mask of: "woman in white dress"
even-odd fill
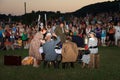
[[[98,48],[97,44],[98,46],[98,40],[95,36],[95,33],[94,32],[90,32],[89,36],[90,36],[89,40],[88,45],[90,52],[90,58],[89,67],[92,68],[98,68],[99,66],[99,59]]]
[[[83,55],[81,61],[82,59],[82,68],[85,68],[86,64],[88,67],[88,65],[90,61],[90,54],[85,54]]]

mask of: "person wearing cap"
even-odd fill
[[[98,47],[98,40],[95,35],[96,35],[94,32],[90,32],[89,34],[90,38],[89,37],[88,47],[90,51],[90,58],[89,67],[92,68],[98,68],[99,66],[99,60]]]
[[[55,46],[60,42],[60,38],[54,33],[50,34],[52,33],[47,33],[45,39],[46,41],[44,45],[43,43],[43,51],[45,55],[44,59],[44,63],[43,67],[45,68],[48,62],[52,62],[54,64],[54,68],[59,68],[59,66],[57,62],[57,53],[55,51]],[[52,36],[56,38],[57,39],[52,39]]]

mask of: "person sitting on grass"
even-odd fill
[[[22,41],[20,37],[17,41],[19,48],[23,47],[22,46]]]
[[[12,50],[14,50],[14,47],[12,42],[10,42],[7,38],[4,43],[5,46],[8,51],[11,47]]]

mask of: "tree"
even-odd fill
[[[120,1],[120,0],[113,0],[116,1]]]

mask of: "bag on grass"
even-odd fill
[[[21,64],[22,62],[22,65],[32,65],[34,62],[34,58],[29,56],[27,57],[26,57],[22,60]]]
[[[4,65],[8,65],[19,66],[21,65],[21,56],[17,56],[13,55],[15,56],[11,55],[4,55]]]

